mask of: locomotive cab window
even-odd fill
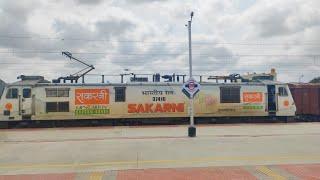
[[[47,114],[49,112],[69,112],[69,102],[47,102],[46,105],[46,110]]]
[[[7,99],[17,99],[18,97],[18,89],[16,88],[12,88],[8,89],[6,96]]]
[[[240,87],[236,86],[236,87],[234,86],[230,86],[232,87],[220,87],[220,103],[240,103]]]
[[[26,88],[24,89],[23,90],[23,98],[30,98],[31,96],[31,89],[30,88]]]
[[[126,87],[117,87],[113,88],[115,89],[115,102],[125,102],[126,93],[125,89],[126,91]]]
[[[2,96],[5,89],[5,84],[0,78],[0,100]]]
[[[285,87],[280,87],[278,88],[279,92],[279,96],[288,96],[288,93]]]
[[[0,86],[0,99],[1,99],[4,89],[4,87],[2,90]]]

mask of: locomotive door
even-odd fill
[[[20,109],[20,114],[22,115],[22,119],[31,119],[31,115],[33,114],[33,109],[34,109],[33,105],[33,101],[34,97],[32,94],[32,90],[31,87],[21,87],[20,92],[22,93],[19,95]]]
[[[276,90],[275,85],[267,85],[268,95],[268,109],[269,115],[275,115],[277,109],[276,98]]]

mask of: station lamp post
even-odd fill
[[[190,124],[188,128],[188,136],[191,137],[196,137],[196,129],[194,121],[194,98],[196,94],[200,91],[200,84],[193,78],[192,71],[192,54],[191,31],[191,27],[192,19],[194,14],[195,13],[191,12],[191,17],[186,26],[188,27],[188,31],[189,49],[189,80],[183,84],[182,88],[182,92],[189,98],[189,110],[190,120]]]
[[[189,109],[190,111],[190,126],[188,128],[188,136],[191,137],[195,137],[196,135],[196,128],[194,124],[194,95],[192,94],[189,99],[190,101]],[[188,22],[188,31],[189,49],[189,80],[193,80],[192,69],[192,50],[191,33],[191,27],[192,19],[194,14],[192,11],[190,15],[190,20]]]

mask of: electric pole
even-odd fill
[[[188,129],[188,136],[191,137],[195,137],[196,135],[196,128],[194,124],[194,94],[192,94],[189,99],[190,121],[190,125]],[[191,29],[192,19],[194,14],[192,11],[190,15],[190,20],[188,22],[188,31],[189,49],[189,81],[191,81],[193,80],[192,69],[192,46],[191,33]]]

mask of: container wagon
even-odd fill
[[[320,119],[320,83],[293,83],[289,84],[290,89],[297,108],[296,115],[297,113],[297,118],[301,120],[308,120],[312,121]]]

